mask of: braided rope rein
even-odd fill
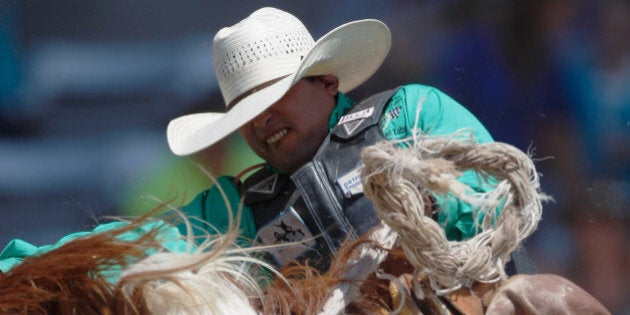
[[[497,142],[480,144],[476,143],[471,133],[461,131],[449,136],[415,136],[412,141],[406,140],[406,148],[398,146],[394,142],[383,141],[362,150],[364,193],[373,203],[379,218],[399,233],[401,246],[411,264],[428,278],[433,289],[439,294],[446,294],[465,286],[471,286],[475,281],[487,283],[497,282],[506,278],[504,268],[515,248],[536,229],[542,213],[542,201],[550,198],[541,193],[538,174],[530,157],[511,145]],[[443,196],[451,194],[474,207],[473,215],[478,233],[466,241],[448,241],[443,229],[436,221],[425,215],[424,194]],[[494,178],[498,182],[492,191],[485,193],[475,192],[468,186],[456,180],[466,170],[473,170],[489,185]]]

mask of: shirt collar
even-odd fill
[[[329,130],[333,129],[343,115],[356,103],[346,95],[341,92],[338,92],[337,100],[337,104],[333,110],[329,119]]]

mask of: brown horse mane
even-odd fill
[[[117,282],[107,277],[107,270],[124,270],[149,256],[148,250],[158,251],[161,245],[157,240],[159,228],[150,229],[140,237],[131,241],[117,239],[120,235],[138,228],[148,221],[155,220],[146,215],[115,229],[75,239],[51,251],[25,259],[7,273],[0,273],[0,313],[7,314],[39,313],[47,314],[150,314],[140,286],[129,292],[122,289],[128,278]],[[382,313],[391,309],[391,300],[386,297],[387,283],[373,276],[362,282],[352,279],[344,279],[343,274],[348,260],[355,256],[359,246],[372,246],[380,248],[378,244],[364,237],[341,247],[327,272],[322,273],[307,263],[293,263],[279,271],[282,276],[276,278],[264,291],[264,299],[252,300],[262,314],[313,314],[321,310],[332,289],[341,283],[349,283],[361,288],[361,298],[347,306],[353,312]],[[391,261],[405,256],[400,249],[390,250]],[[166,272],[150,275],[156,278],[167,276]]]
[[[5,273],[0,273],[0,310],[3,314],[30,313],[55,314],[141,314],[147,313],[142,300],[137,296],[125,296],[116,284],[107,279],[107,270],[122,269],[146,257],[148,249],[157,249],[161,246],[156,239],[157,229],[152,229],[134,241],[124,241],[116,238],[124,233],[140,227],[149,217],[143,216],[120,228],[75,239],[51,251],[35,256],[25,258],[22,263]]]
[[[374,240],[369,239],[370,232],[353,241],[346,241],[339,249],[337,254],[333,259],[330,267],[324,274],[307,262],[300,263],[295,262],[281,269],[280,272],[285,280],[277,279],[265,290],[265,303],[262,308],[264,314],[317,314],[328,300],[333,289],[343,283],[358,287],[361,295],[347,306],[347,312],[363,314],[389,314],[393,307],[393,302],[389,293],[389,281],[377,278],[376,274],[371,274],[365,279],[359,279],[347,278],[344,274],[348,267],[348,261],[357,257],[361,247],[370,247],[387,252],[387,258],[379,267],[397,277],[402,274],[411,273],[413,268],[405,259],[404,253],[400,248],[386,249]]]

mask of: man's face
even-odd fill
[[[302,79],[296,84],[278,101],[265,111],[243,126],[239,130],[251,148],[261,157],[281,172],[291,173],[312,159],[328,133],[328,124],[330,115],[336,103],[335,97],[337,93],[338,81],[336,77],[328,75],[309,79]]]

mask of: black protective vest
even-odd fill
[[[292,259],[305,260],[323,270],[327,268],[331,257],[345,240],[353,239],[365,233],[379,222],[370,200],[364,197],[360,183],[360,152],[362,148],[385,139],[380,124],[381,118],[387,103],[397,89],[393,89],[372,96],[352,107],[350,111],[340,119],[338,124],[333,128],[313,159],[291,175],[279,174],[264,168],[251,175],[245,182],[243,186],[245,202],[252,208],[261,243],[269,245],[291,242],[301,242],[303,246],[286,246],[270,250],[278,265],[283,265]]]
[[[324,271],[328,268],[331,256],[335,253],[343,241],[362,235],[379,222],[371,202],[363,196],[358,170],[361,164],[360,157],[360,149],[385,139],[380,123],[386,104],[397,89],[393,89],[372,96],[353,107],[331,131],[313,159],[291,175],[279,174],[263,168],[250,176],[243,185],[245,203],[251,206],[262,243],[268,245],[301,242],[303,246],[279,247],[271,252],[278,265],[284,265],[292,259],[304,260],[308,259],[310,264]],[[512,259],[506,267],[508,275],[519,273],[528,274],[538,273],[522,244],[512,254]]]

